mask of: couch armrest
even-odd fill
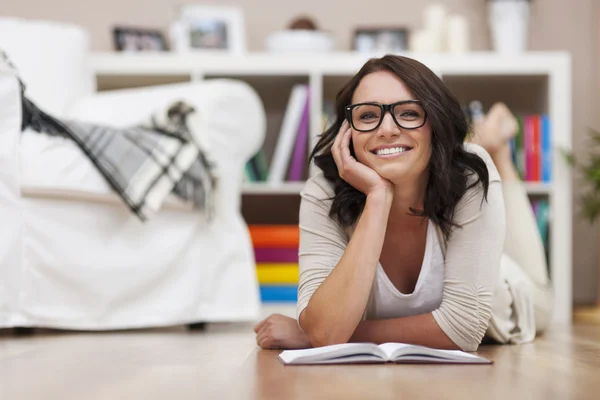
[[[14,282],[20,282],[23,273],[22,262],[22,225],[22,208],[20,203],[19,168],[19,146],[21,131],[21,107],[20,86],[14,72],[2,59],[2,54],[0,51],[0,225],[0,268],[2,275],[0,282],[0,326],[6,325],[11,312],[19,308],[20,288]]]
[[[201,116],[208,133],[208,141],[218,157],[233,157],[244,162],[259,150],[264,140],[266,125],[265,111],[262,102],[252,87],[242,81],[229,79],[215,79],[198,82],[99,92],[93,96],[80,100],[68,113],[69,118],[92,123],[109,124],[115,126],[130,126],[146,121],[151,113],[177,100],[184,100],[196,107]]]
[[[19,187],[18,183],[19,175],[19,145],[21,132],[22,116],[20,86],[18,79],[14,71],[1,59],[2,55],[0,51],[0,200],[6,200],[3,195],[18,195]]]

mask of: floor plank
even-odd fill
[[[483,346],[478,353],[496,362],[491,366],[394,365],[283,367],[276,358],[278,352],[257,350],[251,324],[210,324],[205,332],[191,332],[182,327],[104,333],[41,331],[31,335],[15,336],[6,331],[0,331],[0,399],[165,399],[230,398],[234,399],[359,398],[399,398],[404,395],[410,398],[477,398],[511,400],[523,398],[542,399],[596,399],[600,390],[600,323],[587,319],[577,320],[573,328],[556,328],[531,344],[519,346]],[[272,308],[266,307],[263,316],[275,311],[293,316],[294,307]]]
[[[477,353],[494,361],[494,365],[333,365],[311,366],[283,366],[277,359],[278,351],[255,350],[238,372],[216,397],[254,399],[365,399],[369,398],[384,399],[413,398],[436,399],[440,398],[449,399],[597,399],[600,391],[600,325],[582,325],[571,328],[557,329],[529,344],[517,346],[482,346]]]

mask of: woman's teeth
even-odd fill
[[[397,147],[395,148],[390,148],[380,149],[376,151],[377,156],[378,155],[388,155],[406,152],[407,151],[411,149],[408,147]]]

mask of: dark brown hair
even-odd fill
[[[335,195],[330,211],[330,217],[335,218],[342,226],[351,226],[357,221],[365,205],[366,197],[363,193],[351,186],[340,177],[331,152],[332,145],[345,117],[344,107],[351,104],[352,97],[362,78],[368,74],[379,71],[388,71],[398,76],[421,102],[427,114],[432,132],[428,184],[426,190],[423,210],[410,209],[411,215],[427,217],[439,226],[447,241],[453,228],[459,226],[453,222],[455,207],[468,189],[478,184],[483,186],[484,199],[487,200],[489,181],[488,171],[484,161],[477,155],[466,151],[463,146],[469,127],[464,113],[459,102],[437,75],[424,65],[415,60],[400,56],[386,55],[386,56],[369,60],[354,77],[347,82],[337,95],[335,108],[336,118],[333,124],[322,134],[310,157],[323,172],[326,179],[333,183]],[[467,185],[468,174],[476,174],[476,179],[472,184]],[[352,144],[350,148],[352,156],[356,157]]]

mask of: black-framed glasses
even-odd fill
[[[346,117],[354,130],[361,132],[367,132],[375,130],[380,126],[383,120],[385,113],[389,111],[396,125],[404,129],[417,129],[421,127],[425,124],[427,118],[427,114],[419,100],[407,100],[389,104],[382,104],[371,102],[350,105],[345,107]]]

